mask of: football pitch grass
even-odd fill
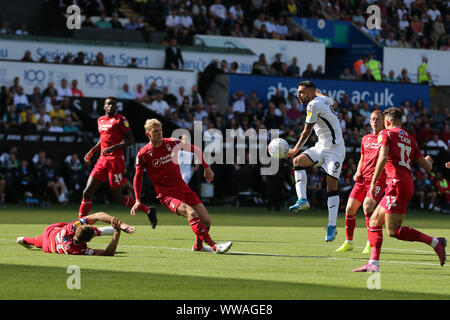
[[[304,213],[292,214],[285,208],[279,213],[269,212],[264,208],[239,207],[208,207],[212,220],[211,236],[217,242],[233,240],[233,246],[227,255],[191,252],[194,236],[185,220],[158,206],[158,227],[153,231],[143,213],[132,217],[124,207],[95,205],[91,212],[104,211],[138,228],[134,235],[122,233],[115,257],[69,256],[45,253],[38,249],[28,250],[16,243],[17,236],[39,236],[50,223],[76,221],[78,205],[62,206],[54,205],[47,209],[30,209],[17,205],[8,205],[0,210],[0,299],[69,299],[234,300],[369,299],[450,299],[450,263],[442,268],[434,251],[425,244],[399,241],[388,237],[385,230],[381,262],[381,272],[377,282],[379,289],[368,289],[367,283],[371,274],[350,272],[367,262],[368,255],[361,253],[367,237],[363,213],[358,211],[354,252],[342,254],[334,252],[345,239],[344,214],[339,214],[337,239],[329,244],[324,241],[327,211],[313,209]],[[412,211],[406,215],[405,224],[434,236],[443,236],[450,240],[450,217],[436,213]],[[68,267],[74,265],[80,267],[81,289],[68,290],[67,285],[69,276]],[[89,248],[106,248],[111,236],[93,238]],[[100,221],[96,226],[105,226]]]

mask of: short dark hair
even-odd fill
[[[110,100],[114,100],[117,104],[117,98],[113,96],[108,96],[105,100],[105,101],[109,99]]]
[[[95,233],[94,227],[93,229],[92,227],[85,225],[82,226],[78,228],[80,228],[78,239],[79,242],[89,242],[93,237]]]
[[[383,113],[385,117],[388,117],[395,120],[401,121],[402,119],[403,114],[400,108],[395,107],[391,107],[391,108],[386,109]]]
[[[316,89],[316,85],[311,81],[303,81],[299,83],[298,86],[303,86],[309,88]]]

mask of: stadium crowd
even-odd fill
[[[249,129],[280,129],[280,135],[294,145],[303,129],[306,116],[305,109],[291,92],[286,98],[279,89],[265,104],[255,90],[248,95],[241,91],[233,92],[231,104],[223,112],[212,96],[200,94],[197,84],[192,87],[192,93],[188,95],[184,87],[179,87],[177,92],[169,92],[167,87],[159,88],[153,82],[148,89],[139,84],[133,93],[125,83],[123,93],[117,95],[121,99],[132,99],[182,128],[193,130],[194,121],[201,121],[204,135],[207,129],[219,129],[225,137],[225,129],[234,129],[237,136],[242,135]],[[42,92],[37,86],[30,95],[25,95],[18,76],[9,87],[2,86],[0,96],[0,132],[69,132],[77,134],[84,134],[83,125],[71,105],[72,96],[82,96],[82,90],[78,88],[76,80],[72,80],[70,88],[64,78],[58,86],[50,82]],[[2,151],[0,162],[1,173],[0,184],[0,201],[5,201],[5,189],[24,199],[35,198],[66,202],[69,195],[81,191],[89,174],[88,166],[81,159],[84,155],[70,154],[60,164],[47,157],[44,150],[30,159],[22,159],[17,148]],[[266,177],[259,175],[260,166],[246,163],[228,166],[222,174],[229,182],[216,185],[216,194],[231,195],[235,205],[241,192],[251,190],[252,202],[260,206],[265,198],[267,207],[277,209],[295,195],[291,165],[284,160],[278,175]],[[434,147],[445,152],[450,145],[449,109],[432,106],[429,112],[421,99],[414,101],[405,100],[400,107],[404,114],[404,126],[417,140],[421,148]],[[369,119],[371,110],[379,108],[361,100],[358,104],[350,102],[349,95],[345,94],[337,110],[346,145],[358,147],[362,136],[370,132]],[[430,175],[416,169],[416,206],[430,210],[447,206],[450,202],[450,188],[444,174],[440,171]],[[314,167],[308,180],[308,189],[316,206],[322,206],[326,195],[324,177]],[[340,183],[342,199],[346,199],[353,184],[353,178],[360,155],[356,152],[354,157],[347,157]],[[200,175],[194,174],[192,186],[199,191]],[[318,139],[312,135],[307,145],[313,145]],[[129,172],[131,180],[134,172],[131,166]]]

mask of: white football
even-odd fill
[[[268,151],[271,156],[276,159],[283,159],[286,155],[289,149],[290,148],[288,144],[284,139],[280,138],[276,138],[271,141],[268,147]]]

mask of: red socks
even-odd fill
[[[88,215],[92,206],[92,199],[85,199],[83,198],[81,202],[81,204],[79,210],[79,218],[81,218]]]
[[[395,238],[405,241],[414,241],[421,242],[426,244],[431,245],[433,240],[433,237],[427,235],[419,231],[409,227],[405,226],[401,226],[395,230]]]
[[[25,243],[33,245],[38,248],[42,248],[43,240],[43,236],[38,236],[34,238],[26,237],[24,237],[24,241]]]
[[[367,230],[369,233],[370,223],[370,219],[373,212],[366,214],[365,215],[365,219]]]
[[[215,243],[211,238],[208,232],[209,228],[210,227],[205,227],[200,221],[200,217],[197,217],[190,220],[189,219],[189,223],[192,229],[196,236],[196,241],[195,248],[193,249],[197,249],[201,248],[202,242],[206,242],[209,246],[213,248],[215,244]],[[200,244],[200,246],[197,245]]]
[[[350,216],[346,214],[345,217],[345,221],[346,239],[350,241],[354,240],[353,239],[353,236],[356,223],[356,215],[352,216]]]
[[[369,229],[369,240],[371,248],[370,259],[370,260],[374,260],[378,261],[380,256],[382,243],[383,243],[383,235],[382,226],[370,226]]]
[[[128,196],[124,196],[123,199],[123,205],[131,209],[134,205],[136,201],[135,200],[133,197]],[[138,205],[138,210],[148,214],[149,210],[149,207],[142,203],[140,203],[139,207]]]

